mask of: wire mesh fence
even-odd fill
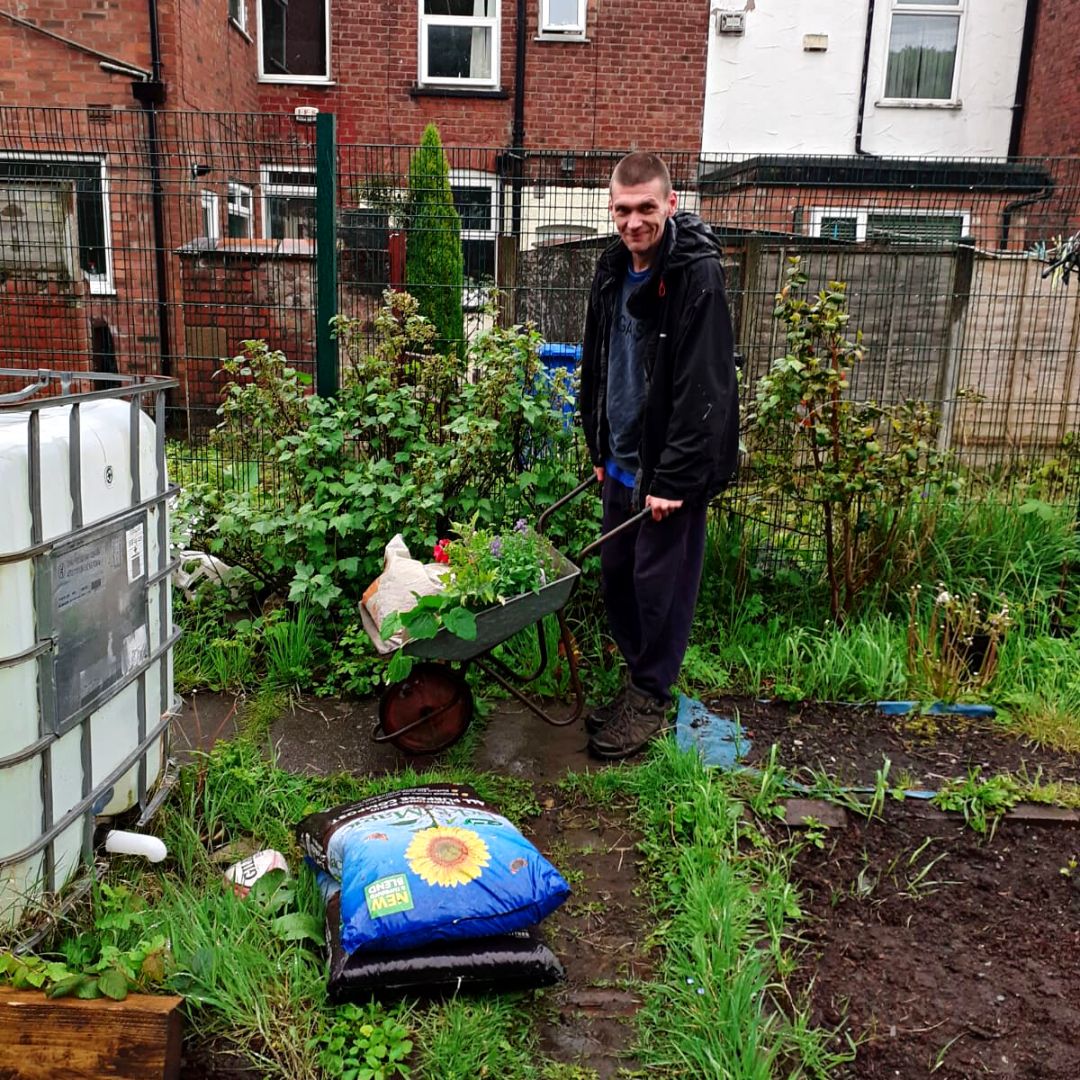
[[[320,362],[318,276],[331,247],[336,257],[336,311],[369,329],[389,288],[409,288],[454,317],[439,330],[443,347],[460,347],[494,324],[536,323],[552,365],[574,362],[596,256],[615,236],[607,211],[609,174],[621,154],[587,148],[539,151],[449,146],[434,170],[416,146],[336,145],[331,176],[321,175],[315,128],[288,115],[153,113],[140,110],[0,108],[0,366],[172,375],[180,385],[170,399],[169,428],[188,473],[247,484],[258,476],[258,462],[227,461],[206,444],[223,388],[220,365],[250,339],[262,339],[313,381]],[[1080,430],[1080,299],[1075,288],[1052,286],[1031,248],[1076,231],[1080,210],[1080,160],[971,160],[792,157],[714,157],[681,153],[666,155],[680,204],[709,222],[722,243],[746,395],[786,344],[772,309],[788,258],[798,254],[814,288],[834,279],[847,281],[852,330],[861,329],[867,353],[852,379],[851,394],[888,403],[916,397],[939,411],[938,442],[967,466],[1001,471],[1058,458]],[[328,192],[334,192],[336,235],[319,256],[315,220]],[[419,259],[438,234],[450,233],[450,263]],[[1075,468],[1055,489],[1061,497],[1077,497]],[[767,516],[780,520],[785,508],[772,505]],[[753,444],[745,474],[753,477]]]

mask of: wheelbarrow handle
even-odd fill
[[[651,508],[645,508],[589,544],[578,553],[576,562],[579,566],[583,559],[597,550],[600,546],[620,533],[634,526],[651,514]],[[594,472],[573,489],[546,509],[539,517],[536,528],[538,534],[543,535],[548,518],[556,511],[572,501],[589,488],[600,482]]]
[[[584,559],[595,551],[603,544],[617,535],[631,528],[653,513],[650,507],[646,507],[587,545],[577,554],[576,564],[580,566]]]
[[[552,514],[576,498],[582,493],[599,482],[594,473],[585,479],[577,486],[542,512],[537,522],[536,529],[537,534],[543,535],[547,521]]]

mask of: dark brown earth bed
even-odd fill
[[[885,757],[890,761],[889,783],[938,789],[945,780],[964,777],[969,768],[980,767],[986,777],[998,773],[1024,773],[1033,780],[1041,771],[1042,779],[1080,782],[1080,757],[1027,744],[993,719],[972,720],[956,716],[886,715],[871,707],[815,703],[758,702],[752,699],[723,698],[708,703],[713,711],[724,716],[738,716],[751,747],[746,759],[749,764],[759,764],[768,757],[771,745],[778,744],[779,762],[790,769],[821,770],[841,784],[872,785]]]
[[[954,1080],[988,1076],[1033,1080],[1071,1080],[1080,1075],[1080,878],[1060,873],[1080,852],[1080,828],[1002,822],[992,840],[986,841],[955,819],[910,801],[887,806],[885,821],[857,821],[826,834],[824,851],[809,847],[795,866],[810,916],[805,932],[810,947],[800,966],[800,978],[810,990],[814,1021],[834,1027],[844,1020],[860,1045],[856,1061],[844,1075],[861,1080],[925,1077]]]

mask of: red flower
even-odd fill
[[[450,560],[448,550],[450,540],[446,539],[440,539],[434,547],[433,554],[435,561],[442,564],[449,564]]]

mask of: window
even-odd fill
[[[247,27],[247,21],[246,0],[228,0],[228,16],[230,20],[237,28],[246,33]]]
[[[421,84],[495,87],[498,83],[499,59],[499,0],[419,0],[420,9],[419,80]]]
[[[231,238],[251,238],[253,234],[253,198],[252,189],[248,186],[233,182],[228,183],[227,228],[227,235]]]
[[[540,32],[545,35],[549,34],[579,37],[584,36],[585,30],[586,0],[540,0]]]
[[[315,239],[316,204],[315,171],[313,167],[282,168],[265,165],[261,170],[263,235],[268,238],[285,239]]]
[[[494,284],[496,269],[495,260],[497,225],[496,179],[488,174],[472,171],[451,171],[449,178],[455,208],[461,219],[461,234],[466,287],[465,306],[467,310],[476,310],[482,307],[486,299],[484,286]]]
[[[214,191],[204,190],[200,194],[200,236],[212,240],[220,239],[219,197]]]
[[[330,45],[329,0],[258,0],[260,55],[259,76],[265,81],[304,83],[328,82]]]
[[[962,0],[922,0],[910,3],[903,0],[894,0],[890,31],[884,95],[886,99],[940,101],[954,101],[956,96],[955,90],[962,10]]]
[[[970,214],[966,211],[946,211],[894,210],[886,212],[867,209],[818,209],[810,211],[810,235],[845,242],[888,242],[911,244],[939,244],[956,243],[969,232]]]
[[[53,274],[71,279],[80,274],[88,282],[92,294],[113,292],[107,179],[104,159],[13,156],[0,159],[0,272]]]

